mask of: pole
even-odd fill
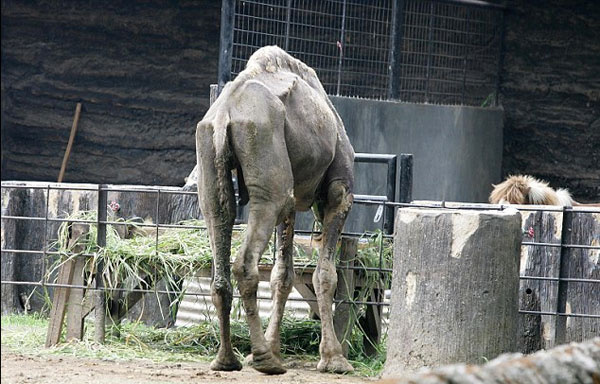
[[[68,143],[63,159],[60,171],[58,178],[58,183],[62,183],[66,168],[66,167],[70,154],[73,144],[75,136],[77,131],[78,125],[81,109],[81,102],[77,102],[76,108],[72,126]]]

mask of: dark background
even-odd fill
[[[181,185],[194,165],[194,127],[208,108],[209,84],[216,82],[219,41],[220,1],[126,1],[122,2],[35,0],[26,2],[2,0],[2,179],[56,181],[70,131],[76,102],[82,101],[83,108],[78,131],[64,181],[95,183]],[[500,100],[505,112],[503,174],[525,173],[546,179],[554,186],[568,187],[579,201],[600,201],[600,1],[534,1],[507,1],[506,28]]]

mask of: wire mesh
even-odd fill
[[[265,45],[278,45],[316,70],[327,94],[376,99],[397,99],[408,102],[486,106],[495,104],[503,29],[503,10],[495,7],[477,6],[434,0],[381,0],[365,2],[358,0],[236,0],[233,27],[233,43],[231,73],[233,77],[244,69],[245,64],[254,51]],[[392,86],[391,79],[394,71],[399,83]],[[398,15],[399,20],[394,20],[394,15]],[[394,36],[400,41],[394,43]]]
[[[329,94],[375,98],[386,98],[389,76],[388,66],[390,46],[391,0],[384,0],[369,2],[354,0],[332,0],[326,1],[300,0],[236,1],[234,28],[232,67],[232,75],[236,75],[242,70],[251,54],[257,49],[265,45],[278,45],[316,70],[325,89]]]
[[[472,7],[434,1],[407,1],[404,13],[402,54],[398,66],[400,81],[399,96],[401,100],[415,102],[485,106],[495,102],[495,97],[502,32],[502,12],[498,10]]]

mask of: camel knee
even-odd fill
[[[213,299],[219,301],[219,302],[230,303],[233,297],[233,290],[231,284],[227,279],[220,277],[215,277],[211,285],[211,292]]]
[[[292,289],[294,280],[294,273],[293,268],[282,268],[280,269],[274,269],[271,276],[270,283],[271,288],[272,292],[278,292],[286,294],[290,293]]]
[[[327,193],[327,200],[328,206],[335,207],[341,207],[348,210],[351,205],[353,200],[353,196],[345,182],[338,180],[332,182],[329,186]]]
[[[241,262],[236,262],[233,266],[232,271],[238,283],[238,289],[242,298],[247,298],[256,293],[258,287],[259,279],[258,269],[257,266],[249,266]]]
[[[337,275],[334,264],[329,260],[322,260],[322,262],[314,273],[313,278],[314,285],[317,287],[320,292],[326,294],[333,293],[337,287]]]
[[[219,277],[215,277],[211,285],[211,292],[213,296],[217,296],[225,300],[231,300],[233,297],[233,288],[230,282],[223,278]]]

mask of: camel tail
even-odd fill
[[[229,143],[229,126],[230,120],[228,114],[220,114],[213,123],[213,143],[215,151],[215,166],[217,173],[218,197],[223,213],[226,213],[228,218],[234,218],[235,208],[235,203],[231,176],[232,158],[232,152]]]

